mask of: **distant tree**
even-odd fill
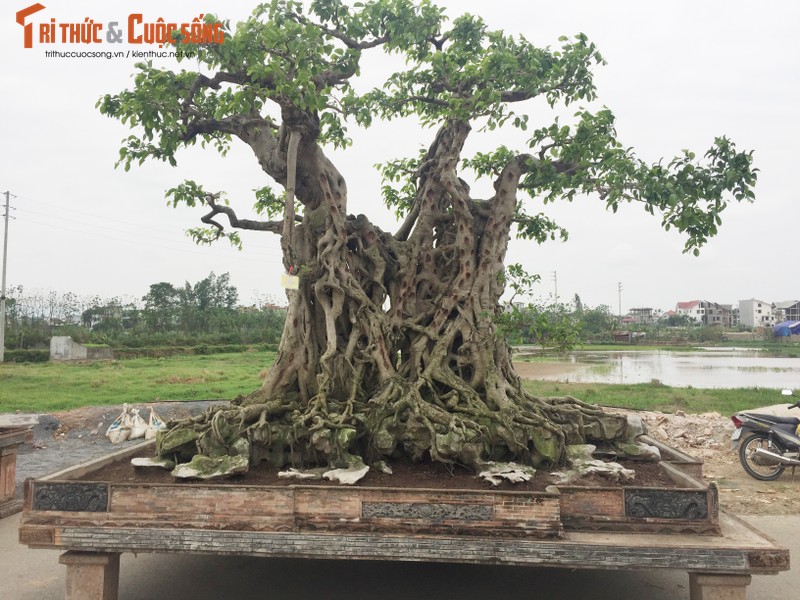
[[[585,308],[580,318],[581,330],[581,336],[583,340],[610,341],[612,334],[617,322],[617,318],[606,305],[601,305],[595,308]]]
[[[672,327],[683,327],[692,326],[698,323],[690,316],[685,314],[672,314],[667,317],[665,322],[667,326]]]
[[[193,286],[187,282],[183,290],[179,290],[183,302],[187,305],[191,305],[202,311],[217,309],[233,309],[238,301],[238,291],[230,282],[230,277],[227,272],[218,277],[212,271],[209,276],[198,282]]]
[[[177,311],[179,304],[179,291],[169,282],[160,282],[150,285],[149,292],[141,299],[144,303],[144,318],[149,330],[154,331],[172,331],[177,323]]]
[[[574,312],[575,316],[579,319],[583,316],[583,304],[579,295],[576,293],[573,300],[574,308]]]

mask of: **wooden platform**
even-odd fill
[[[674,569],[690,573],[691,600],[744,599],[751,574],[773,574],[789,569],[789,551],[735,517],[718,511],[713,536],[699,532],[654,532],[636,528],[624,532],[552,527],[559,515],[559,494],[545,494],[528,502],[525,494],[455,491],[445,498],[440,490],[406,491],[365,489],[355,496],[357,488],[316,488],[310,486],[276,489],[240,486],[218,490],[212,486],[150,486],[146,489],[116,489],[111,484],[69,481],[92,471],[93,465],[86,465],[39,480],[28,480],[19,541],[33,548],[65,549],[61,562],[67,565],[67,600],[116,600],[120,553],[179,553],[342,560],[389,560],[621,570]],[[269,514],[249,519],[247,509],[231,510],[230,493],[262,508],[283,499]],[[364,506],[384,504],[391,510],[371,517],[364,512]],[[519,529],[512,535],[514,510],[520,513]],[[172,503],[155,511],[152,501]],[[348,499],[337,513],[336,505],[342,498]],[[190,490],[197,496],[187,503]]]
[[[789,569],[789,552],[740,520],[723,512],[721,518],[722,536],[566,532],[560,540],[536,540],[463,536],[400,535],[357,533],[346,534],[322,533],[216,531],[151,527],[142,528],[22,524],[19,541],[32,547],[68,549],[61,561],[68,566],[67,600],[113,600],[116,596],[120,553],[178,553],[343,560],[383,560],[515,565],[580,569],[646,570],[657,569],[683,570],[689,572],[692,600],[744,599],[751,574],[773,574]]]

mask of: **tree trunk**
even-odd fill
[[[305,210],[297,225],[293,220],[293,202],[287,203],[283,238],[284,266],[301,277],[298,291],[288,291],[289,307],[278,355],[261,389],[235,402],[231,408],[208,414],[191,425],[201,435],[195,444],[202,454],[226,453],[240,437],[249,439],[252,461],[267,460],[277,466],[350,465],[360,458],[369,463],[389,456],[476,466],[485,460],[514,460],[535,466],[560,464],[567,444],[610,441],[624,435],[625,421],[572,398],[534,398],[524,390],[512,366],[510,349],[494,325],[504,287],[503,264],[517,201],[516,190],[521,177],[530,169],[530,158],[512,159],[495,182],[495,196],[487,201],[475,201],[455,170],[470,128],[467,122],[450,120],[440,130],[417,174],[417,197],[408,218],[396,236],[377,229],[364,215],[347,216],[344,179],[309,135],[301,137],[297,153],[297,191]],[[254,137],[248,139],[266,171],[290,179],[285,131],[279,138],[283,160],[274,160],[275,147]]]

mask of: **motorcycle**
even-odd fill
[[[744,470],[753,478],[764,481],[771,481],[779,478],[787,466],[792,466],[792,476],[796,467],[800,465],[800,420],[796,417],[783,417],[744,411],[731,417],[735,427],[731,437],[734,450],[738,444],[739,459]],[[793,404],[789,405],[789,409],[800,408],[800,399]],[[782,394],[786,396],[793,395],[791,390],[783,390]]]

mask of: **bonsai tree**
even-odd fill
[[[523,389],[496,321],[505,285],[504,259],[511,234],[537,243],[567,235],[540,207],[584,194],[612,209],[631,201],[686,235],[685,251],[695,253],[717,231],[721,213],[730,201],[750,200],[756,178],[750,152],[739,152],[726,137],[717,138],[701,160],[688,150],[669,161],[647,165],[617,139],[612,111],[579,108],[568,125],[531,107],[542,97],[551,108],[595,100],[592,69],[605,61],[586,35],[559,39],[558,47],[537,47],[523,37],[490,30],[479,16],[463,15],[448,21],[442,9],[427,1],[369,0],[348,6],[340,0],[316,0],[307,5],[287,0],[274,0],[257,8],[250,19],[233,27],[223,22],[224,43],[193,46],[192,70],[172,70],[140,63],[133,88],[99,99],[99,110],[131,127],[131,135],[122,141],[119,163],[126,169],[152,158],[175,165],[179,150],[199,142],[224,154],[232,143],[247,144],[270,184],[255,193],[260,219],[242,219],[220,190],[205,190],[199,182],[185,181],[167,193],[173,204],[204,207],[203,226],[190,231],[200,243],[226,238],[238,245],[237,230],[259,230],[280,236],[285,271],[299,278],[296,289],[287,291],[289,307],[278,355],[260,389],[192,421],[173,425],[159,440],[159,451],[219,457],[239,452],[277,464],[347,465],[398,456],[474,466],[486,460],[515,460],[536,466],[562,463],[567,445],[589,441],[611,442],[625,435],[626,421],[573,398],[535,398]],[[365,214],[349,215],[347,182],[325,151],[349,147],[348,128],[405,118],[429,140],[426,151],[379,166],[385,184],[374,195],[400,218],[396,231],[382,231]],[[499,127],[530,131],[525,148],[491,147],[467,157],[463,151],[468,138]],[[382,75],[382,86],[363,92],[353,86],[369,53],[399,54],[402,69]],[[495,192],[489,197],[474,197],[468,181],[490,178]]]

